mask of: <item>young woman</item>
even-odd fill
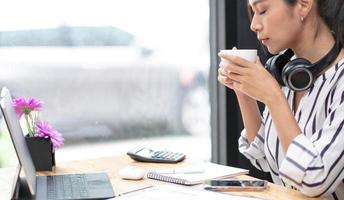
[[[344,71],[344,51],[342,47],[344,40],[344,0],[248,0],[249,6],[252,12],[251,30],[256,33],[258,38],[271,54],[276,54],[290,48],[294,54],[291,62],[286,58],[280,59],[272,58],[265,68],[258,59],[255,63],[222,52],[218,55],[224,59],[220,64],[218,79],[220,83],[235,91],[240,107],[245,128],[242,132],[239,141],[239,150],[259,169],[271,173],[274,182],[290,188],[296,189],[309,196],[326,196],[333,199],[344,199]],[[266,107],[262,117],[257,106],[257,101],[264,103]],[[290,67],[295,71],[290,73]]]

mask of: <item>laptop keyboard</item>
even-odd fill
[[[47,182],[48,200],[59,199],[81,199],[87,197],[88,197],[88,187],[87,183],[86,176],[85,174],[70,174],[72,175],[51,176],[47,176]]]

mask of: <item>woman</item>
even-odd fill
[[[306,59],[311,63],[326,59],[329,55],[333,57],[330,63],[312,68],[322,69],[315,76],[315,81],[305,90],[281,86],[271,71],[267,70],[260,62],[258,58],[255,63],[222,52],[218,53],[222,60],[220,64],[218,79],[220,83],[235,91],[240,107],[245,128],[242,132],[239,141],[239,150],[259,169],[271,173],[274,182],[290,188],[296,189],[309,196],[327,196],[334,199],[344,199],[344,108],[344,52],[342,48],[344,40],[344,6],[343,0],[249,0],[249,6],[252,12],[251,30],[256,33],[258,38],[271,54],[276,54],[290,48],[294,53],[294,57]],[[257,101],[264,103],[266,107],[262,117],[257,106]],[[278,65],[280,72],[284,65]],[[337,49],[336,53],[330,52]]]

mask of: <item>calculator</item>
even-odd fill
[[[143,147],[138,147],[128,151],[127,154],[128,155],[133,159],[137,161],[146,162],[168,163],[176,163],[181,161],[185,159],[185,154],[177,152],[175,152],[164,150],[154,150],[149,148]]]

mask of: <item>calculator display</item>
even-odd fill
[[[137,154],[144,157],[151,157],[154,152],[155,151],[146,148],[142,148],[142,149],[135,153]]]

